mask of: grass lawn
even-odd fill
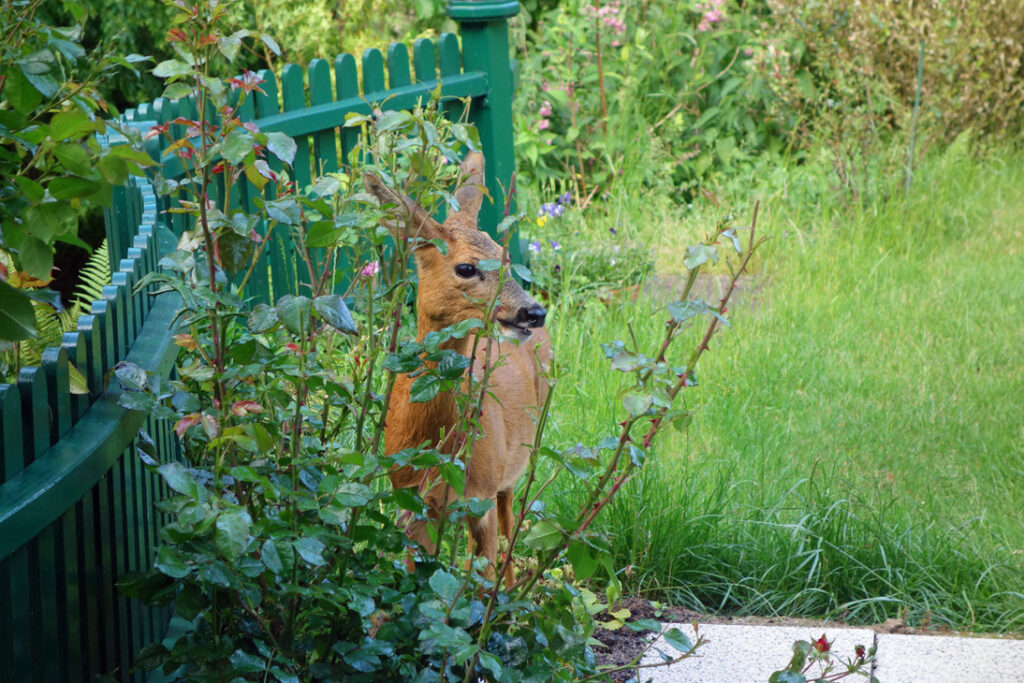
[[[695,420],[687,433],[667,432],[646,468],[604,518],[626,585],[642,594],[699,609],[841,618],[864,624],[902,615],[911,623],[991,630],[1024,630],[1024,301],[1024,154],[1008,150],[968,154],[963,141],[920,162],[908,201],[896,182],[891,196],[852,210],[827,193],[828,180],[808,169],[783,169],[758,192],[737,190],[743,212],[754,196],[763,198],[762,232],[776,236],[766,248],[760,270],[731,313],[732,327],[714,340],[698,371],[701,386],[687,395]],[[616,393],[629,378],[608,370],[599,343],[628,337],[627,327],[653,344],[666,317],[651,296],[612,307],[597,301],[554,310],[550,318],[557,354],[567,373],[558,389],[549,444],[595,443],[621,418]],[[658,242],[661,268],[679,262],[696,229],[694,220],[651,219],[639,205],[632,211],[639,235]],[[571,483],[555,500],[573,504]]]

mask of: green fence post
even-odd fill
[[[463,72],[482,71],[488,73],[488,94],[480,100],[474,100],[470,113],[471,120],[478,128],[485,161],[486,182],[494,203],[484,202],[480,212],[480,226],[493,234],[504,213],[504,203],[515,169],[512,105],[514,91],[508,32],[508,19],[518,14],[521,7],[516,0],[449,0],[447,11],[449,16],[461,25]],[[522,262],[518,240],[513,239],[510,244],[510,256],[514,262]],[[511,211],[516,212],[514,196]]]

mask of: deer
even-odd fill
[[[419,282],[416,297],[417,341],[422,342],[428,333],[474,318],[483,320],[488,303],[496,300],[492,315],[501,334],[487,343],[479,343],[469,371],[478,379],[490,368],[489,381],[479,417],[480,430],[465,461],[465,498],[490,499],[495,505],[481,517],[468,517],[471,552],[488,560],[487,576],[496,577],[499,532],[510,541],[514,526],[513,489],[528,464],[537,426],[536,419],[549,391],[545,375],[552,358],[550,338],[544,326],[547,311],[510,276],[508,263],[503,263],[500,270],[482,270],[476,266],[483,260],[502,260],[503,248],[478,226],[478,214],[483,200],[484,158],[479,152],[469,152],[461,164],[463,181],[454,194],[458,207],[441,224],[413,200],[392,189],[373,173],[364,174],[364,186],[384,205],[398,208],[392,219],[382,220],[397,241],[421,238],[411,244]],[[437,443],[441,452],[451,456],[456,447],[452,432],[459,416],[454,392],[442,392],[428,402],[409,402],[413,378],[406,374],[396,375],[385,415],[385,454]],[[388,474],[393,488],[417,488],[428,507],[428,518],[409,522],[405,533],[428,554],[436,550],[427,525],[440,519],[457,496],[439,476],[437,470],[395,465]],[[474,346],[472,334],[441,344],[468,358]],[[506,562],[505,585],[513,586],[512,562]],[[446,254],[430,241],[439,239],[447,245]],[[462,385],[467,391],[471,380],[465,376]]]

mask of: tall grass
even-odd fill
[[[909,197],[894,188],[852,208],[827,192],[828,178],[813,168],[778,169],[758,189],[766,201],[767,231],[776,235],[761,271],[732,313],[732,328],[717,338],[698,373],[702,385],[688,395],[696,419],[687,433],[669,436],[603,520],[624,580],[635,592],[704,610],[840,618],[863,624],[901,615],[911,622],[984,630],[1024,630],[1024,346],[1024,233],[1024,155],[1015,150],[970,151],[966,139],[920,161]],[[573,302],[550,317],[558,357],[567,372],[558,389],[550,437],[552,444],[596,443],[600,427],[621,420],[618,392],[625,377],[608,372],[599,344],[628,334],[653,340],[665,320],[652,282],[636,303]],[[648,226],[647,237],[660,236],[661,265],[678,260],[700,225],[691,219]],[[625,202],[636,226],[650,220],[641,202]],[[552,498],[572,505],[572,486]],[[751,189],[734,188],[749,200]]]

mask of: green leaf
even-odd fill
[[[65,200],[83,197],[94,193],[100,188],[99,184],[95,181],[75,176],[63,176],[53,179],[50,183],[48,187],[52,196],[56,199],[61,200]]]
[[[322,319],[333,327],[347,334],[358,334],[358,328],[347,306],[341,296],[336,294],[330,294],[317,297],[313,300],[313,306]]]
[[[49,278],[53,267],[53,252],[51,248],[35,236],[30,235],[23,238],[18,247],[20,266],[32,277],[44,280]]]
[[[228,61],[232,61],[236,58],[241,46],[242,39],[250,35],[250,31],[242,29],[229,36],[223,36],[218,39],[218,48],[221,53]]]
[[[707,303],[699,299],[693,299],[689,300],[669,303],[666,308],[676,323],[683,323],[695,316],[705,313],[708,309]]]
[[[193,90],[192,86],[184,81],[177,81],[167,85],[161,96],[170,100],[177,100],[192,94]]]
[[[330,247],[335,245],[345,229],[337,227],[330,221],[318,221],[309,227],[305,235],[305,245],[309,247]]]
[[[798,672],[788,671],[783,670],[773,673],[769,679],[769,683],[807,683],[807,680],[804,675]]]
[[[493,500],[486,498],[482,498],[472,497],[467,500],[467,508],[470,515],[478,518],[483,516],[488,511],[495,508],[495,504]]]
[[[303,537],[293,542],[293,547],[306,562],[315,566],[322,566],[326,564],[326,561],[322,554],[325,548],[325,544],[316,538],[308,537]]]
[[[381,113],[378,117],[374,125],[375,131],[381,133],[398,129],[409,123],[412,119],[412,113],[402,110],[389,110]]]
[[[618,371],[629,372],[633,371],[643,366],[638,355],[625,351],[621,351],[612,358],[611,364],[611,368]]]
[[[281,132],[270,132],[266,134],[267,142],[267,149],[281,161],[289,166],[293,164],[297,149],[297,145],[293,139],[287,135]]]
[[[237,650],[228,658],[231,665],[231,669],[233,673],[261,673],[266,670],[267,664],[263,659],[253,654],[244,652],[243,650]]]
[[[19,69],[8,69],[6,81],[3,88],[3,94],[14,109],[24,114],[29,114],[41,104],[43,97],[41,93],[33,86]]]
[[[10,286],[7,282],[0,280],[0,340],[9,341],[19,341],[36,337],[35,324],[35,317],[31,301],[25,293]]]
[[[48,50],[40,50],[17,61],[18,66],[25,77],[45,98],[55,97],[61,87],[54,78],[50,75],[55,65],[56,59],[52,52]]]
[[[127,181],[130,171],[128,165],[124,159],[112,154],[108,154],[101,157],[98,163],[98,167],[104,178],[112,185],[122,185]]]
[[[366,505],[373,497],[373,491],[367,485],[357,482],[346,482],[337,487],[336,492],[336,500],[343,505],[351,507],[358,507]]]
[[[482,651],[478,653],[478,660],[480,665],[494,674],[494,680],[498,680],[502,676],[503,670],[499,659],[495,655]]]
[[[638,390],[633,390],[624,397],[623,404],[626,410],[634,417],[645,414],[651,406],[653,402],[653,398],[650,393]]]
[[[199,500],[200,496],[200,487],[188,469],[180,463],[176,462],[169,462],[159,467],[157,471],[172,489],[194,500]]]
[[[234,165],[240,164],[253,149],[255,142],[255,136],[249,131],[243,128],[235,128],[228,133],[221,143],[221,154],[227,161]]]
[[[268,49],[276,55],[279,56],[281,55],[281,50],[276,41],[269,35],[260,33],[259,36],[261,40]]]
[[[181,579],[191,573],[193,568],[187,563],[177,549],[167,545],[161,545],[158,551],[157,557],[154,566],[166,575],[176,579]]]
[[[79,109],[72,109],[55,115],[49,125],[49,131],[50,137],[59,142],[71,139],[76,139],[97,129],[97,124],[91,120],[87,114]]]
[[[247,236],[243,237],[232,231],[226,231],[217,236],[217,251],[219,255],[221,264],[231,277],[247,269],[254,252],[254,242]]]
[[[294,556],[292,546],[284,543],[280,544],[273,539],[267,539],[261,547],[261,558],[265,566],[277,576],[284,576],[290,573],[294,565]]]
[[[298,204],[292,199],[283,199],[266,203],[266,210],[269,217],[279,223],[289,225],[297,225],[301,220],[301,213]]]
[[[551,523],[544,520],[540,520],[534,524],[524,538],[523,541],[528,548],[539,551],[545,551],[550,550],[556,547],[561,543],[563,535],[561,531]]]
[[[671,628],[663,634],[664,639],[674,648],[678,651],[683,653],[688,652],[693,649],[692,641],[677,628]]]
[[[162,666],[166,662],[170,655],[170,651],[160,642],[154,642],[142,648],[136,656],[133,662],[133,670],[140,670],[152,671]]]
[[[684,259],[684,265],[689,271],[694,269],[710,260],[713,264],[717,263],[718,255],[717,249],[713,246],[704,244],[700,244],[687,247],[686,256]]]
[[[591,550],[586,544],[580,541],[572,541],[568,547],[567,556],[572,565],[576,578],[580,580],[585,580],[591,577],[598,567],[598,562]]]
[[[85,148],[76,143],[70,142],[58,144],[53,151],[55,156],[69,173],[79,176],[86,177],[92,176],[92,163],[89,154]]]
[[[192,73],[192,66],[181,61],[172,59],[160,62],[152,71],[153,75],[159,78],[174,78],[186,75]]]
[[[524,265],[517,263],[513,263],[511,267],[515,274],[525,282],[533,282],[532,272]]]
[[[437,396],[441,387],[440,381],[437,376],[425,374],[417,378],[412,385],[410,392],[410,403],[423,402],[428,402]]]
[[[303,335],[309,332],[312,307],[312,302],[304,296],[285,295],[277,301],[277,316],[286,329],[296,335]]]
[[[447,350],[437,365],[437,372],[442,378],[449,379],[456,379],[460,377],[471,364],[470,359],[452,350]]]
[[[45,188],[36,181],[24,176],[15,176],[14,181],[25,196],[31,203],[38,203],[43,200],[45,193]]]
[[[498,270],[502,263],[496,259],[482,259],[477,264],[477,269],[484,272]]]
[[[662,627],[662,623],[653,619],[639,619],[635,621],[626,623],[625,626],[634,632],[649,631],[653,631],[660,632]]]
[[[245,509],[224,510],[217,516],[216,525],[215,541],[218,549],[225,557],[233,562],[239,558],[246,550],[249,540],[249,530],[251,523],[251,518]]]
[[[260,334],[268,331],[275,327],[279,321],[276,309],[261,303],[256,305],[248,317],[248,324],[249,328],[253,333]]]
[[[459,591],[461,584],[459,580],[452,574],[443,569],[439,569],[429,578],[429,584],[434,591],[444,600],[449,602],[455,598]]]

